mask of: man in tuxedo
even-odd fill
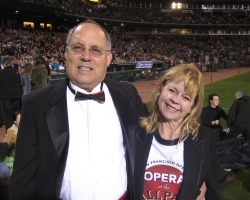
[[[18,133],[14,166],[11,182],[11,199],[61,199],[66,200],[75,199],[102,200],[133,199],[134,184],[133,186],[135,141],[136,134],[139,129],[138,122],[139,116],[146,116],[147,112],[134,86],[130,84],[118,82],[105,78],[107,69],[112,59],[110,36],[103,27],[92,20],[87,20],[69,31],[67,39],[67,48],[65,54],[67,79],[58,83],[30,93],[25,96],[22,108],[22,116]]]

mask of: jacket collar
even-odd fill
[[[199,182],[201,177],[200,177],[203,164],[204,161],[202,155],[204,155],[204,140],[205,139],[196,137],[195,139],[192,139],[193,135],[189,135],[189,136],[184,142],[184,165],[183,180],[178,195],[178,199],[185,199],[188,193],[189,195],[190,193],[190,188],[189,186],[195,187],[195,191],[199,191]],[[197,193],[192,193],[196,196],[190,197],[190,199],[196,199],[197,197]],[[195,162],[196,164],[198,159],[200,162],[198,165],[194,165]],[[196,172],[194,173],[191,172]]]

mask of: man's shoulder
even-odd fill
[[[114,89],[118,89],[120,90],[122,89],[126,91],[126,90],[130,90],[129,91],[133,89],[135,89],[135,87],[130,83],[126,82],[122,82],[110,79],[106,79],[104,81],[106,85],[110,88],[110,87]]]
[[[15,75],[19,75],[20,77],[18,70],[10,66],[11,67],[7,67],[1,70],[0,71],[0,76],[6,78],[7,77],[11,77],[9,76],[14,77],[19,77]]]
[[[208,111],[211,107],[209,105],[207,106],[203,106],[202,111],[205,112],[203,111]]]
[[[236,100],[236,102],[240,102],[245,101],[246,102],[250,102],[250,97],[246,95],[244,96],[243,96]]]

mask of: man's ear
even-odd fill
[[[112,52],[109,52],[107,55],[107,66],[108,68],[110,64],[112,60],[113,55],[112,57]]]

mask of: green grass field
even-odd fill
[[[217,93],[220,98],[220,105],[225,111],[227,113],[232,104],[235,99],[235,92],[239,90],[243,90],[248,95],[250,95],[250,72],[242,74],[229,78],[209,84],[205,86],[205,94],[204,105],[208,105],[208,101],[207,98],[210,93]],[[224,186],[219,188],[222,200],[250,200],[250,168],[248,168],[243,170],[235,172],[235,179],[231,182]],[[223,128],[226,128],[226,122],[222,121]],[[148,102],[147,105],[150,109],[152,103]]]

